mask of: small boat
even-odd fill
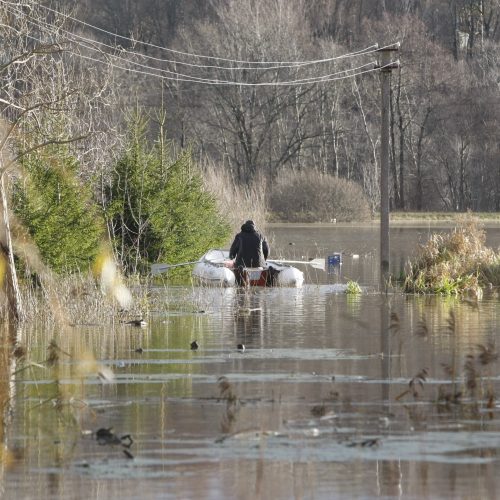
[[[301,287],[304,281],[304,276],[302,271],[278,260],[267,260],[267,267],[249,268],[243,268],[240,281],[243,285],[251,286],[270,286]],[[225,286],[235,286],[237,282],[235,271],[237,272],[233,267],[233,260],[229,259],[229,252],[225,250],[213,249],[204,254],[201,258],[194,266],[192,273],[193,277],[201,283]]]

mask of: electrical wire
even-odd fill
[[[248,85],[257,86],[266,85],[266,82],[254,82],[256,83],[224,80],[213,78],[206,78],[192,75],[188,75],[162,68],[153,67],[134,61],[127,59],[115,54],[109,54],[91,46],[83,46],[92,51],[100,53],[112,58],[146,70],[175,76],[175,79],[184,79],[181,81],[194,81],[204,83],[227,85]],[[281,82],[272,82],[270,83],[293,84],[299,84],[311,82],[315,82],[329,79],[343,74],[354,73],[369,67],[373,68],[376,63],[373,61],[356,67],[343,70],[328,74],[303,78]],[[81,44],[76,45],[82,46]]]
[[[110,54],[92,46],[94,42],[84,37],[78,37],[89,41],[89,46],[70,39],[71,42],[81,47],[119,60],[147,70],[164,73],[175,76],[178,81],[181,77],[185,81],[195,81],[216,84],[224,84],[245,85],[249,82],[239,82],[224,80],[205,78],[192,75],[188,75],[181,73],[161,68],[153,67],[134,61],[127,59],[115,54]],[[324,75],[304,78],[283,82],[285,84],[297,84],[320,81],[351,72],[355,72],[374,65],[376,62],[370,62],[354,68],[350,68],[332,73]],[[51,35],[55,35],[60,34],[50,30],[51,26],[47,23],[40,21],[36,22],[29,20],[27,22],[39,28],[45,27]],[[117,50],[113,47],[103,43],[98,45],[103,45],[112,50]],[[262,83],[254,83],[253,86],[258,86]],[[61,30],[67,33],[67,30]]]
[[[141,71],[131,68],[124,67],[105,60],[95,58],[81,54],[77,52],[70,52],[77,57],[105,65],[128,72],[145,76],[150,76],[166,80],[178,82],[184,82],[199,83],[209,85],[222,85],[245,86],[253,87],[256,86],[297,86],[304,85],[304,81],[262,82],[257,83],[222,81],[199,80],[183,78],[174,76],[167,76],[147,71]],[[353,74],[336,77],[328,77],[328,75],[316,77],[317,80],[305,82],[309,84],[323,83],[342,80],[374,72],[379,72],[385,68],[390,66],[395,63],[390,61],[386,66],[378,67],[372,66],[372,69],[357,72]],[[27,38],[42,43],[41,40],[30,35],[26,35]],[[114,56],[108,54],[109,58]],[[154,71],[155,67],[150,69]]]
[[[160,68],[153,67],[129,60],[115,54],[110,54],[92,46],[96,43],[109,49],[116,50],[116,48],[109,45],[94,41],[59,28],[59,30],[84,40],[84,43],[80,43],[70,38],[66,37],[72,43],[82,48],[96,52],[110,58],[117,59],[141,68],[147,71],[138,70],[128,67],[121,66],[111,62],[84,55],[78,52],[72,51],[71,53],[78,57],[102,64],[107,64],[114,68],[133,73],[179,82],[183,82],[200,83],[210,85],[223,85],[246,86],[256,87],[261,86],[296,86],[301,85],[335,81],[358,76],[364,74],[382,70],[387,66],[375,67],[375,63],[371,62],[354,68],[350,68],[333,73],[294,80],[266,82],[243,82],[205,78],[176,72]],[[53,36],[61,34],[50,29],[51,25],[39,20],[36,22],[28,20],[29,23],[37,27],[46,29]],[[12,8],[13,4],[4,0],[0,0],[0,2]],[[28,35],[30,39],[42,43],[38,38]],[[203,65],[194,65],[198,67],[208,67]],[[278,68],[267,68],[259,68],[261,69],[280,69]],[[246,70],[255,68],[241,68]],[[363,69],[372,66],[369,70]],[[166,73],[171,76],[157,73]],[[56,13],[53,9],[48,9]],[[388,66],[394,63],[392,61]],[[70,16],[66,16],[73,20]],[[216,68],[220,69],[217,65]]]
[[[256,65],[276,65],[279,67],[284,67],[281,65],[300,66],[305,66],[323,63],[370,54],[379,50],[378,44],[374,44],[370,46],[360,50],[338,56],[316,60],[294,61],[256,61],[240,60],[213,56],[203,55],[176,50],[142,41],[114,33],[48,7],[40,4],[40,7],[60,16],[69,19],[74,22],[106,34],[116,38],[124,40],[137,44],[158,49],[179,55],[201,59],[215,60],[239,64]],[[207,65],[199,65],[192,63],[186,63],[182,61],[178,61],[166,60],[167,62],[198,67],[224,69],[228,70],[239,69],[260,69],[248,67],[240,68],[219,66]],[[20,7],[19,3],[8,2],[7,0],[0,0],[0,3],[14,7]],[[165,61],[165,60],[145,55],[143,56],[155,60]]]
[[[124,71],[147,76],[151,76],[159,78],[163,80],[167,80],[179,82],[184,82],[199,83],[208,85],[247,86],[251,87],[264,86],[270,87],[285,86],[297,86],[304,85],[304,82],[289,81],[277,82],[261,82],[257,83],[222,81],[205,81],[181,78],[177,77],[170,77],[149,72],[136,70],[131,68],[127,68],[111,63],[80,54],[74,53],[77,57],[103,64],[109,64],[112,68],[120,69]],[[372,67],[372,69],[362,71],[349,75],[329,78],[319,77],[314,81],[305,82],[308,84],[323,83],[341,80],[354,77],[373,72],[379,72],[383,69],[395,63],[391,61],[388,65],[380,67]]]
[[[140,53],[135,52],[133,53],[142,58],[157,62],[174,64],[175,65],[191,67],[201,69],[213,69],[225,71],[245,70],[248,71],[263,71],[279,69],[283,69],[302,68],[313,65],[318,63],[318,61],[304,61],[292,63],[288,62],[280,63],[271,63],[276,65],[254,67],[244,66],[228,66],[198,64],[175,60],[156,57]],[[109,48],[115,48],[110,45],[105,43],[87,38],[75,33],[62,29],[62,31],[68,33],[72,36],[76,37],[89,43],[94,43]],[[379,49],[368,50],[370,47],[361,51],[356,55],[368,55],[377,51]],[[345,57],[350,57],[347,55],[343,55],[335,58],[331,58],[320,61],[322,63],[335,61]],[[123,51],[130,53],[129,51],[125,50]]]

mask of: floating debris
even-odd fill
[[[49,346],[47,347],[48,355],[46,361],[47,366],[52,367],[58,364],[60,358],[59,353],[63,354],[71,358],[71,355],[59,348],[59,347],[54,339],[49,342]]]
[[[489,342],[487,346],[481,345],[483,344],[478,344],[477,347],[480,351],[478,358],[479,362],[483,365],[486,365],[497,360],[498,358],[498,354],[496,350],[493,342]]]
[[[109,383],[113,383],[115,380],[115,376],[113,372],[110,368],[104,366],[100,366],[97,372],[97,376],[100,381],[102,382]]]
[[[138,319],[135,319],[122,322],[125,324],[136,327],[143,327],[147,326],[147,322],[142,318]]]
[[[262,311],[262,308],[260,307],[256,308],[242,307],[237,310],[236,314],[244,316],[251,315],[251,313],[258,311]]]
[[[126,448],[130,448],[133,443],[133,440],[130,434],[127,434],[120,437],[115,434],[112,427],[107,428],[101,428],[97,430],[95,434],[98,444],[103,445],[121,445]]]
[[[411,394],[415,400],[419,398],[424,387],[424,383],[428,375],[428,369],[422,368],[409,382],[409,389],[404,391],[394,399],[398,400],[402,399],[406,394]]]
[[[26,354],[26,349],[23,345],[19,344],[17,344],[13,351],[13,355],[17,360],[24,358]]]
[[[221,429],[223,433],[227,434],[232,432],[232,428],[236,420],[238,412],[240,408],[240,401],[238,397],[234,392],[230,383],[226,376],[220,376],[217,381],[220,393],[220,399],[225,400],[226,403],[226,407],[221,419]]]
[[[370,447],[379,446],[380,442],[381,441],[377,438],[371,438],[358,442],[352,442],[347,444],[347,447]]]
[[[327,409],[325,405],[323,404],[319,405],[316,405],[311,408],[311,414],[316,417],[322,417],[326,415],[327,411]]]

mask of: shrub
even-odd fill
[[[360,221],[370,219],[370,213],[369,204],[360,186],[352,181],[339,178],[313,170],[307,171],[291,171],[281,172],[270,186],[269,199],[270,208],[276,218],[283,221],[294,222],[330,222],[334,219],[338,222]]]
[[[361,286],[355,281],[351,280],[350,279],[347,283],[347,286],[345,292],[347,294],[355,295],[363,293],[362,292]]]
[[[500,258],[492,249],[485,246],[486,235],[479,225],[478,220],[468,216],[459,220],[456,228],[451,233],[437,233],[432,235],[427,243],[421,247],[419,254],[414,262],[410,262],[406,274],[404,287],[407,292],[425,293],[458,294],[465,292],[471,292],[477,295],[481,295],[481,287],[491,283],[499,266]]]
[[[13,203],[14,212],[23,224],[36,244],[46,264],[57,272],[71,272],[88,269],[98,252],[99,245],[104,233],[104,220],[100,217],[98,207],[93,203],[90,189],[80,183],[76,176],[78,161],[68,153],[67,147],[54,145],[46,147],[43,151],[34,152],[24,157],[22,162],[26,175],[24,180],[17,183],[14,190]]]
[[[149,271],[149,263],[161,261],[172,263],[197,260],[208,248],[225,243],[229,235],[229,227],[218,211],[214,197],[204,188],[200,172],[192,159],[190,151],[185,150],[175,157],[161,135],[155,145],[148,142],[145,132],[149,123],[138,113],[131,121],[127,146],[115,167],[105,201],[107,218],[116,254],[120,257],[123,268],[130,274]]]

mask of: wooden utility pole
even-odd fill
[[[381,62],[379,66],[381,70],[381,141],[380,182],[380,274],[380,282],[382,289],[387,288],[389,277],[389,261],[390,249],[389,226],[389,160],[390,94],[390,76],[392,69],[399,69],[399,61],[391,61],[391,54],[399,50],[400,42],[377,50],[381,53]]]

